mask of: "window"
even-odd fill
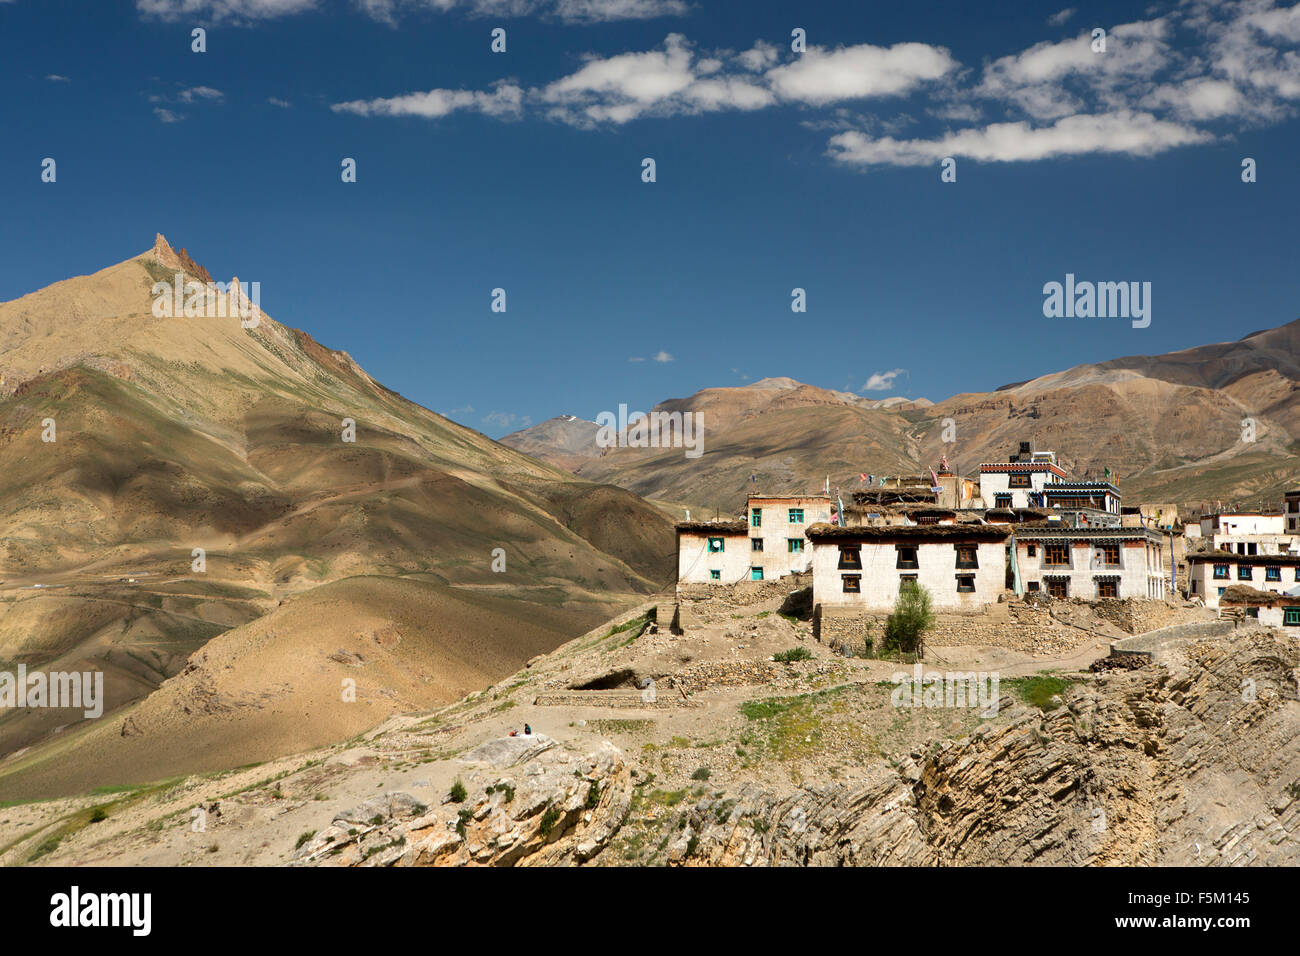
[[[1012,503],[1012,496],[1008,493],[999,493],[995,495],[995,507],[1001,509],[1006,508],[1010,508]]]
[[[1097,594],[1098,598],[1119,598],[1118,580],[1108,579],[1106,580],[1101,580],[1097,582]]]
[[[972,593],[976,590],[975,585],[975,575],[957,575],[956,579],[957,585],[956,589],[958,593]]]
[[[1199,592],[1198,582],[1193,578],[1190,583],[1190,592],[1194,594]]]
[[[1043,563],[1046,565],[1066,565],[1070,564],[1067,544],[1062,543],[1047,543],[1044,549],[1044,559]]]
[[[1257,544],[1252,542],[1247,544],[1247,554],[1253,556],[1257,555]]]
[[[902,569],[915,569],[919,567],[917,556],[917,548],[914,546],[904,546],[900,545],[898,548],[898,555],[896,567]]]
[[[1099,563],[1108,567],[1118,567],[1120,563],[1120,547],[1118,543],[1103,543],[1097,546],[1096,553]]]
[[[1008,487],[1013,488],[1031,488],[1031,482],[1029,474],[1012,474],[1009,476]]]
[[[1227,589],[1223,587],[1218,587],[1217,592],[1218,596],[1222,597]]]
[[[1245,609],[1246,615],[1257,619],[1259,615],[1259,607],[1250,607]]]
[[[791,508],[788,512],[789,523],[794,524],[802,524],[804,521],[804,511],[801,507],[800,509]]]
[[[1230,576],[1229,565],[1225,564],[1215,564],[1213,574],[1214,579],[1228,579]]]
[[[1027,545],[1027,553],[1028,557],[1037,557],[1037,545],[1032,543]]]
[[[1031,592],[1035,592],[1035,593],[1040,591],[1040,582],[1028,582],[1028,591]]]
[[[788,553],[802,553],[804,549],[804,538],[791,538],[787,539]]]
[[[911,574],[900,575],[900,591],[906,587],[915,587],[918,583],[917,575]]]
[[[1286,626],[1300,626],[1300,607],[1284,607],[1283,612],[1283,624]]]
[[[752,538],[751,543],[753,552],[763,552],[763,538]]]
[[[719,553],[725,551],[725,540],[720,537],[712,537],[708,539],[708,549],[710,553]]]
[[[763,567],[751,567],[751,580],[756,581],[760,581],[764,579],[763,571]]]
[[[753,508],[751,514],[751,526],[757,528],[762,526],[762,508]]]
[[[1265,568],[1266,573],[1265,580],[1280,582],[1281,580],[1281,568],[1276,566],[1269,566]]]
[[[959,569],[978,569],[977,547],[974,545],[956,545],[956,567]]]
[[[860,593],[861,589],[860,587],[861,575],[842,575],[843,589],[843,593]]]
[[[1238,574],[1237,576],[1239,580],[1253,580],[1253,571],[1252,566],[1245,564],[1238,565]]]
[[[1048,579],[1046,582],[1048,594],[1054,598],[1063,599],[1068,598],[1068,579],[1062,578]]]
[[[721,574],[720,570],[710,570],[710,578],[713,580],[721,580]]]
[[[860,545],[842,545],[839,547],[840,555],[838,565],[838,569],[862,569],[861,556],[861,549]]]

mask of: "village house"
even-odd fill
[[[805,531],[814,524],[830,522],[832,518],[832,499],[827,495],[751,496],[747,500],[745,518],[739,521],[683,522],[676,526],[678,545],[678,584],[733,584],[742,580],[763,581],[809,570],[812,552]]]
[[[1278,628],[1300,628],[1300,595],[1258,590],[1249,586],[1233,584],[1219,598],[1219,606],[1226,611],[1233,611],[1258,620],[1260,624]]]
[[[687,521],[676,524],[678,563],[677,584],[732,584],[749,578],[750,566],[750,548],[747,522],[738,521]]]
[[[800,496],[771,496],[749,495],[746,511],[749,538],[751,580],[766,580],[808,570],[812,558],[806,532],[813,524],[830,522],[832,515],[832,498],[824,495]]]
[[[1057,464],[1054,452],[1036,452],[1031,442],[1020,442],[1018,452],[1010,456],[1007,462],[984,463],[980,465],[979,482],[980,497],[985,508],[1023,508],[1042,504],[1041,494],[1048,485],[1066,481],[1067,475]]]
[[[1285,492],[1284,499],[1285,532],[1300,534],[1300,489]]]
[[[1054,598],[1078,598],[1091,601],[1108,598],[1161,598],[1167,590],[1162,535],[1145,528],[1086,526],[1073,522],[1035,522],[1015,528],[1015,570],[1026,593],[1044,592]]]
[[[995,602],[1006,585],[1005,542],[1010,532],[1005,528],[981,524],[949,524],[838,527],[822,523],[808,530],[813,549],[812,563],[814,604],[829,607],[852,607],[870,611],[892,610],[901,588],[913,583],[928,589],[935,609],[976,609]]]
[[[1285,514],[1278,512],[1257,511],[1209,514],[1202,516],[1199,523],[1205,549],[1230,551],[1242,555],[1300,553],[1300,536],[1286,531]]]
[[[1200,596],[1206,607],[1217,608],[1220,604],[1220,599],[1231,587],[1245,585],[1257,590],[1280,594],[1300,588],[1300,554],[1289,553],[1283,554],[1268,553],[1242,554],[1224,549],[1208,549],[1188,553],[1186,558],[1189,569],[1189,595]]]

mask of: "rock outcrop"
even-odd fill
[[[1163,663],[1105,673],[1070,690],[1060,705],[1046,712],[1002,698],[1003,721],[983,725],[976,733],[874,764],[854,783],[819,781],[785,789],[742,783],[730,791],[699,788],[697,798],[658,817],[653,834],[661,849],[653,861],[670,865],[1300,865],[1300,700],[1296,676],[1300,646],[1290,635],[1263,630],[1223,640],[1186,641],[1157,655]],[[608,743],[589,755],[574,754],[547,738],[512,738],[483,745],[464,759],[504,771],[462,803],[417,813],[393,794],[394,810],[371,815],[372,804],[344,815],[299,851],[299,862],[350,865],[530,865],[619,864],[624,858],[605,852],[623,827],[647,825],[628,818],[640,781],[621,753]]]

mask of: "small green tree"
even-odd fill
[[[915,653],[919,659],[923,657],[925,632],[933,627],[935,619],[930,594],[923,586],[910,582],[904,582],[901,587],[893,611],[885,621],[883,641],[885,649],[905,653]]]

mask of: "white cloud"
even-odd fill
[[[477,112],[492,116],[503,116],[519,114],[523,91],[517,86],[507,83],[499,83],[492,92],[436,89],[421,93],[411,93],[395,97],[351,101],[332,105],[331,110],[363,116],[412,116],[426,118],[439,118],[458,111]]]
[[[839,100],[897,95],[908,92],[928,81],[939,79],[956,68],[957,63],[946,48],[908,42],[886,48],[865,44],[826,51],[812,47],[790,63],[772,68],[766,75],[774,91],[784,98],[814,104],[825,104]]]
[[[664,363],[672,362],[674,358],[670,353],[661,350],[653,357],[655,362]]]
[[[176,123],[182,121],[185,117],[168,109],[160,107],[155,107],[153,111],[160,121],[166,124]]]
[[[862,391],[883,391],[893,389],[898,376],[907,374],[907,370],[899,368],[884,372],[877,372],[872,374],[862,388]]]
[[[319,0],[136,0],[136,8],[142,15],[169,21],[188,19],[216,22],[229,20],[240,21],[263,20],[302,13],[316,7]]]
[[[699,50],[681,33],[669,33],[660,48],[587,56],[576,70],[529,88],[504,81],[488,91],[442,89],[334,104],[333,110],[366,116],[405,115],[435,118],[460,110],[507,118],[530,114],[580,127],[619,126],[642,118],[698,115],[725,110],[800,109],[796,125],[806,130],[830,129],[829,155],[857,168],[931,163],[950,155],[991,162],[1026,162],[1091,153],[1148,157],[1170,149],[1212,141],[1246,126],[1293,116],[1300,97],[1300,51],[1286,48],[1300,35],[1300,4],[1281,8],[1276,0],[1183,0],[1162,17],[1107,27],[1105,52],[1094,52],[1090,24],[1065,40],[1040,42],[988,60],[978,69],[963,68],[946,48],[921,42],[815,48],[782,62],[782,47],[760,39],[747,50]],[[438,9],[558,10],[563,0],[417,0]],[[854,116],[854,101],[897,99],[897,103]],[[612,0],[601,9],[627,17],[640,3]],[[377,7],[404,6],[405,0],[358,0]],[[1072,18],[1072,7],[1049,18],[1058,24]]]
[[[1169,109],[1178,117],[1196,121],[1215,119],[1244,113],[1252,109],[1247,100],[1230,81],[1203,77],[1178,84],[1166,84],[1156,88],[1147,96],[1145,103],[1152,107]]]
[[[521,416],[514,413],[498,412],[491,412],[482,417],[482,424],[504,428],[513,428],[522,429],[531,426],[531,418],[527,416]]]
[[[759,39],[752,48],[736,55],[735,60],[745,69],[752,72],[760,72],[775,66],[779,59],[780,48],[774,44]]]
[[[505,17],[539,16],[555,18],[568,23],[585,24],[682,16],[690,10],[685,0],[355,0],[355,5],[366,14],[379,21],[395,25],[402,14],[414,11],[455,12],[474,17],[494,16]]]
[[[66,83],[71,81],[69,77],[57,74],[50,74],[45,77],[46,80],[53,82],[62,82]],[[4,0],[0,0],[1,3]]]
[[[640,363],[645,361],[644,357],[629,357],[627,362],[634,363]]]
[[[999,58],[985,68],[982,82],[975,92],[979,95],[1013,104],[1035,119],[1052,119],[1085,110],[1089,95],[1101,98],[1103,104],[1115,107],[1125,105],[1114,96],[1123,87],[1149,79],[1169,64],[1171,55],[1169,40],[1172,31],[1167,20],[1159,19],[1116,26],[1107,31],[1105,52],[1094,52],[1090,30],[1061,42],[1041,42],[1019,53]]]
[[[269,105],[273,105],[282,108],[290,108],[293,104],[286,100],[276,97],[268,97],[266,101]]]
[[[851,165],[925,165],[953,155],[986,162],[1021,162],[1094,153],[1115,153],[1148,157],[1174,147],[1206,142],[1213,138],[1210,134],[1180,123],[1158,119],[1147,112],[1121,112],[1112,114],[1067,116],[1048,126],[1035,127],[1025,121],[1001,123],[951,133],[935,139],[898,140],[891,137],[872,139],[857,131],[845,131],[830,140],[830,154],[837,160]]]
[[[1066,8],[1047,18],[1048,25],[1055,26],[1060,26],[1072,18],[1075,12],[1075,8]]]
[[[192,102],[196,99],[206,99],[213,100],[223,98],[224,94],[219,90],[205,86],[198,86],[181,90],[177,95],[180,100],[187,103]]]

